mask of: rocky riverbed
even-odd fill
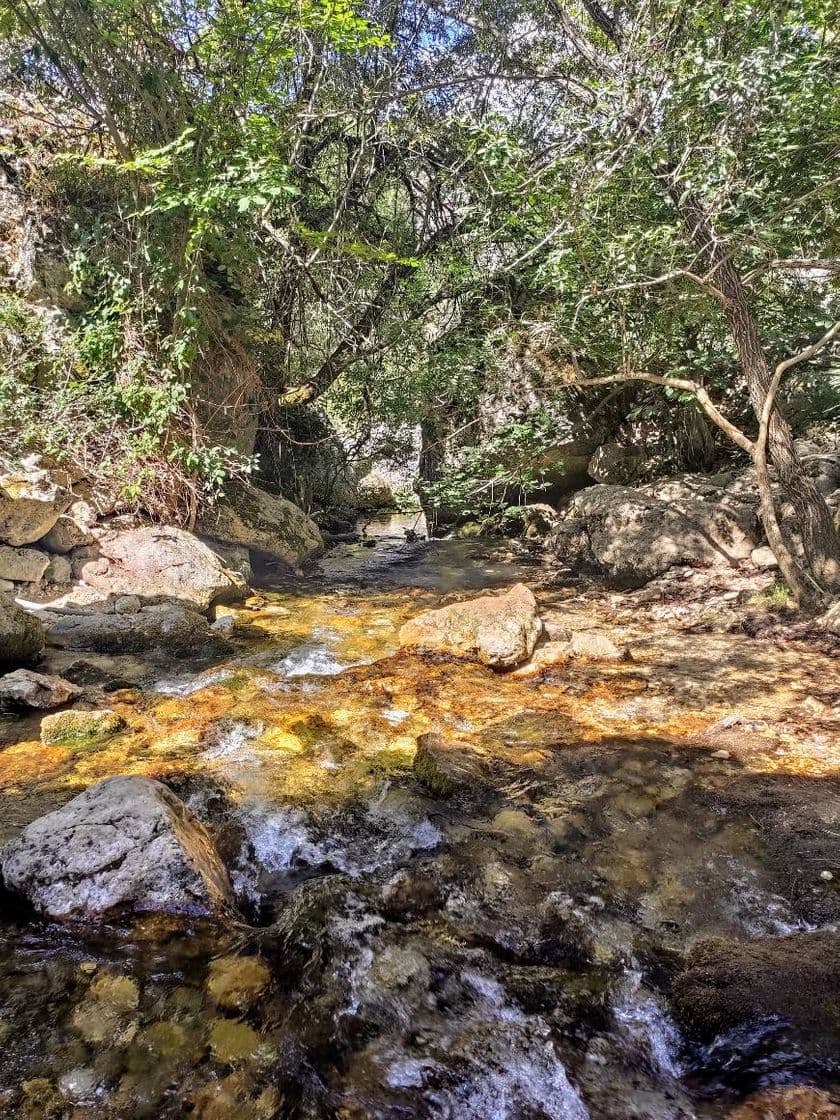
[[[37,669],[77,687],[72,710],[109,710],[117,721],[94,733],[41,735],[43,711],[9,712],[0,721],[0,818],[4,842],[111,776],[163,784],[165,804],[120,785],[109,823],[155,820],[151,841],[175,828],[193,869],[207,841],[219,905],[139,909],[136,893],[111,910],[53,919],[33,891],[3,896],[0,924],[0,1110],[22,1120],[198,1117],[483,1120],[701,1120],[838,1116],[840,1034],[837,948],[840,917],[840,687],[832,635],[791,625],[773,603],[772,573],[674,568],[639,591],[614,592],[578,581],[526,553],[483,541],[410,542],[392,525],[372,548],[347,544],[325,557],[319,576],[284,581],[216,611],[220,650],[202,644],[200,660],[141,647],[103,651],[49,647]],[[529,598],[517,592],[514,635],[527,635],[515,669],[481,664],[474,650],[424,650],[401,629],[420,615],[519,584],[529,587],[542,631],[532,657]]]

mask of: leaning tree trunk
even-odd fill
[[[806,472],[796,451],[790,426],[777,407],[770,418],[767,447],[784,495],[795,509],[797,529],[802,539],[806,575],[802,597],[805,601],[818,602],[840,593],[840,544],[830,509]],[[669,188],[670,195],[723,300],[724,313],[746,382],[753,410],[759,420],[772,380],[772,371],[763,348],[747,291],[725,245],[719,240],[705,211],[695,196],[687,195],[678,186]],[[769,536],[774,535],[772,526],[765,526]]]

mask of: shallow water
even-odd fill
[[[143,773],[164,779],[217,834],[244,916],[238,925],[178,927],[161,918],[79,933],[37,920],[6,899],[0,929],[0,1114],[32,1120],[176,1117],[311,1120],[588,1120],[718,1118],[753,1088],[802,1078],[831,1085],[839,1078],[836,1037],[808,1037],[782,1021],[761,1022],[701,1040],[679,1030],[669,995],[684,950],[702,937],[758,938],[835,927],[819,889],[795,883],[763,816],[771,801],[763,762],[751,768],[699,742],[700,716],[672,711],[651,697],[644,667],[561,669],[534,677],[500,676],[480,666],[424,661],[398,652],[398,626],[420,610],[464,592],[534,577],[534,567],[482,542],[405,542],[402,523],[367,528],[377,547],[344,546],[326,559],[320,577],[266,591],[237,611],[237,654],[206,668],[131,666],[138,684],[102,699],[126,716],[129,730],[104,744],[43,749],[37,742],[37,721],[4,722],[0,758],[3,837],[110,773]],[[481,757],[482,782],[449,798],[434,797],[411,770],[419,734],[436,732]],[[232,1003],[218,998],[213,976],[242,974],[245,957],[259,961],[261,981]],[[776,775],[775,793],[810,803],[794,779]]]

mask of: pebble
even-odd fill
[[[727,750],[720,749],[714,752],[711,755],[712,758],[724,760],[730,759],[731,753]]]
[[[834,877],[833,873],[827,870],[823,870],[820,874],[821,880],[828,882],[833,881]]]

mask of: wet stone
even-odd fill
[[[231,956],[220,958],[211,962],[207,983],[207,993],[218,1006],[227,1010],[246,1010],[251,1006],[264,994],[270,982],[270,972],[264,963],[256,958]]]

